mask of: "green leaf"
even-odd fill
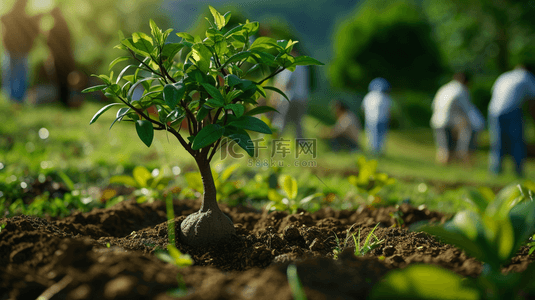
[[[283,96],[286,100],[290,101],[288,97],[286,96],[284,92],[279,89],[275,87],[269,86],[264,86],[264,89],[271,90],[276,92]]]
[[[163,35],[161,30],[152,19],[149,20],[149,24],[151,31],[151,33],[156,40],[159,45],[163,44]]]
[[[90,124],[92,124],[105,112],[112,107],[118,105],[124,105],[121,103],[113,103],[109,104],[100,109],[93,117],[90,121]]]
[[[243,30],[244,25],[239,25],[231,29],[224,34],[225,37],[230,37],[235,34]]]
[[[279,184],[285,193],[287,197],[291,200],[295,199],[297,196],[298,188],[296,179],[289,175],[281,175],[279,178]]]
[[[83,90],[82,89],[82,93],[88,93],[96,91],[100,91],[108,87],[108,85],[99,85],[91,87],[90,87]]]
[[[239,118],[244,114],[245,108],[242,104],[228,104],[223,108],[227,109],[231,109],[238,118]]]
[[[117,176],[112,176],[109,183],[112,184],[123,184],[132,187],[139,187],[136,181],[131,176],[123,175],[115,175]]]
[[[535,201],[528,201],[519,204],[512,208],[510,214],[510,220],[513,227],[514,235],[514,239],[515,243],[512,252],[515,253],[531,235],[535,233]]]
[[[241,148],[245,150],[250,157],[254,157],[254,144],[251,139],[249,135],[245,130],[228,126],[230,127],[225,127],[225,136],[226,136],[231,139],[238,144]]]
[[[259,58],[261,62],[268,65],[269,66],[274,66],[275,62],[275,56],[269,53],[257,50],[251,50],[252,53]]]
[[[168,243],[167,247],[169,254],[174,260],[174,265],[181,267],[189,266],[193,264],[193,260],[191,258],[188,254],[183,254],[174,246]]]
[[[136,32],[132,34],[132,38],[133,44],[137,49],[142,51],[143,52],[148,54],[144,56],[150,57],[150,53],[154,50],[154,47],[152,38],[144,33],[140,32]]]
[[[136,166],[133,171],[133,177],[137,183],[139,187],[148,187],[148,181],[152,178],[152,174],[145,167],[141,166]]]
[[[257,118],[250,116],[241,116],[243,117],[236,119],[238,120],[233,121],[228,124],[242,129],[249,130],[266,134],[272,134],[272,132],[268,125],[261,120]]]
[[[200,130],[193,140],[192,147],[193,150],[198,150],[207,146],[215,142],[222,137],[224,132],[224,128],[217,124],[209,124]]]
[[[128,60],[131,58],[128,56],[120,56],[122,57],[115,58],[109,65],[109,69],[110,71],[113,67],[114,66],[118,63],[124,61]]]
[[[210,68],[210,62],[212,55],[211,51],[203,44],[201,43],[197,43],[192,46],[192,56],[195,61],[198,68],[204,73],[208,73]]]
[[[151,122],[147,120],[139,120],[135,123],[137,133],[139,137],[142,141],[149,148],[151,144],[154,136],[154,130]]]
[[[225,61],[225,63],[218,69],[222,69],[226,68],[227,65],[231,63],[241,61],[248,58],[249,57],[253,56],[254,58],[254,54],[252,52],[248,51],[244,51],[236,54],[235,54]]]
[[[226,85],[232,88],[233,87],[236,85],[242,84],[242,79],[241,79],[237,76],[233,74],[230,74],[225,77],[225,79]]]
[[[226,12],[224,15],[225,21],[227,25],[231,17],[231,12],[229,11],[230,12]]]
[[[278,45],[276,40],[272,38],[263,36],[258,38],[251,44],[251,45],[249,49],[252,50],[268,50],[274,48],[279,48],[279,45]]]
[[[466,198],[466,200],[473,204],[477,209],[479,213],[483,213],[485,211],[488,204],[489,203],[486,198],[479,190],[474,188],[470,188],[469,190],[468,188],[468,194]]]
[[[221,107],[225,105],[225,101],[224,98],[218,89],[214,86],[210,84],[206,83],[201,83],[201,84],[204,88],[210,95],[216,101],[212,103],[215,103],[220,106],[216,106],[218,107]]]
[[[294,65],[323,65],[325,64],[311,57],[307,56],[297,56],[299,57],[295,57]]]
[[[120,80],[124,77],[123,76],[128,69],[132,67],[137,67],[134,65],[129,65],[125,67],[124,67],[122,71],[121,71],[116,79],[116,84],[119,84]]]
[[[162,60],[172,60],[175,56],[184,46],[183,44],[179,43],[169,43],[164,45],[161,54]]]
[[[130,109],[129,107],[123,107],[125,108],[120,108],[117,113],[116,118],[112,123],[109,129],[111,130],[112,126],[118,121],[122,120],[122,119],[125,115],[129,113]]]
[[[230,103],[236,98],[242,94],[243,94],[243,91],[239,90],[232,90],[231,92],[227,93],[225,101],[225,103]]]
[[[164,86],[163,90],[163,94],[164,100],[168,106],[172,109],[173,109],[177,106],[178,102],[182,99],[185,93],[185,86],[181,83],[176,83],[174,84],[168,84]]]
[[[200,122],[201,121],[207,116],[210,110],[211,109],[209,109],[203,105],[197,112],[196,116],[196,120]]]
[[[411,265],[404,269],[393,270],[386,275],[384,279],[374,285],[369,298],[373,300],[384,299],[454,299],[475,300],[481,298],[478,290],[474,287],[468,285],[462,277],[451,271],[432,265]]]
[[[268,106],[258,106],[254,108],[245,113],[245,115],[249,115],[250,116],[269,112],[274,111],[278,113],[278,112],[275,108]]]
[[[209,8],[213,17],[214,17],[214,21],[216,25],[218,30],[221,30],[226,24],[226,20],[224,16],[219,13],[216,9],[211,6],[209,6]]]

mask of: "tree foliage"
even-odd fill
[[[422,6],[435,29],[435,35],[440,45],[443,54],[451,69],[468,68],[478,72],[482,71],[500,73],[508,70],[518,63],[525,62],[531,63],[535,62],[535,45],[531,42],[535,36],[535,20],[533,16],[535,12],[535,6],[532,1],[525,0],[517,1],[486,0],[480,1],[471,0],[467,1],[453,0],[455,1],[424,1]]]
[[[355,90],[365,90],[369,81],[376,77],[383,77],[388,79],[394,88],[429,90],[436,87],[437,79],[444,70],[439,50],[432,37],[432,28],[419,7],[411,1],[402,1],[370,0],[359,6],[354,14],[340,26],[335,35],[335,50],[334,59],[330,71],[331,78],[333,85]]]

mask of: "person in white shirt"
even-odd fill
[[[278,114],[275,114],[273,118],[273,125],[279,129],[279,135],[282,135],[288,122],[294,123],[295,127],[295,136],[298,140],[304,138],[301,120],[306,115],[307,107],[307,102],[309,95],[309,71],[307,66],[298,65],[293,72],[286,70],[277,75],[277,85],[280,86],[287,96],[290,101],[288,102],[285,98],[281,99],[277,107]]]
[[[526,157],[526,145],[524,139],[522,106],[524,102],[528,100],[532,103],[535,99],[535,77],[526,66],[520,65],[513,70],[506,72],[498,77],[492,88],[492,96],[488,110],[488,115],[491,144],[489,159],[489,168],[492,173],[499,174],[502,170],[502,162],[503,158],[506,154],[510,154],[513,158],[515,163],[515,170],[518,176],[523,176],[523,164]]]
[[[360,128],[360,122],[358,118],[342,100],[336,100],[335,105],[336,122],[333,128],[329,132],[322,135],[323,138],[330,139],[331,148],[336,152],[341,150],[353,152],[359,150],[358,140]]]
[[[375,155],[381,155],[383,152],[385,137],[388,129],[388,125],[390,117],[390,108],[392,104],[392,101],[389,94],[391,87],[387,80],[379,77],[372,80],[369,85],[369,92],[364,98],[362,102],[362,109],[364,110],[366,134],[367,135],[370,152]]]
[[[470,115],[472,114],[475,107],[470,100],[470,95],[467,86],[469,79],[465,73],[461,72],[454,75],[453,80],[441,87],[437,92],[433,100],[432,105],[433,114],[431,118],[430,125],[434,130],[435,142],[437,149],[436,159],[439,164],[447,164],[451,162],[452,158],[451,151],[454,149],[458,157],[466,163],[469,163],[469,149],[472,131],[472,122],[476,123],[479,120],[473,116],[471,121]]]

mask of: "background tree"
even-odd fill
[[[416,89],[425,90],[434,89],[438,83],[438,79],[444,70],[440,52],[432,36],[432,29],[421,9],[413,1],[402,1],[370,0],[360,5],[353,15],[348,18],[339,28],[335,34],[334,51],[334,59],[330,69],[331,81],[334,86],[359,91],[365,91],[368,84],[373,78],[381,76],[387,78],[391,83],[394,89]]]
[[[532,1],[525,0],[519,1],[507,1],[492,0],[478,1],[472,0],[466,1],[454,0],[452,1],[423,1],[422,6],[435,29],[434,32],[446,61],[450,68],[454,69],[462,67],[471,69],[478,73],[502,73],[510,69],[516,64],[524,61],[535,62],[535,45],[531,42],[535,36],[535,20],[533,16],[535,12],[535,6]]]

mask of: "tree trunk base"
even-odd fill
[[[231,219],[218,209],[216,210],[209,209],[205,212],[199,211],[188,216],[182,223],[180,237],[181,241],[192,247],[201,247],[217,243],[224,239],[228,239],[233,235],[235,235],[235,230]]]

